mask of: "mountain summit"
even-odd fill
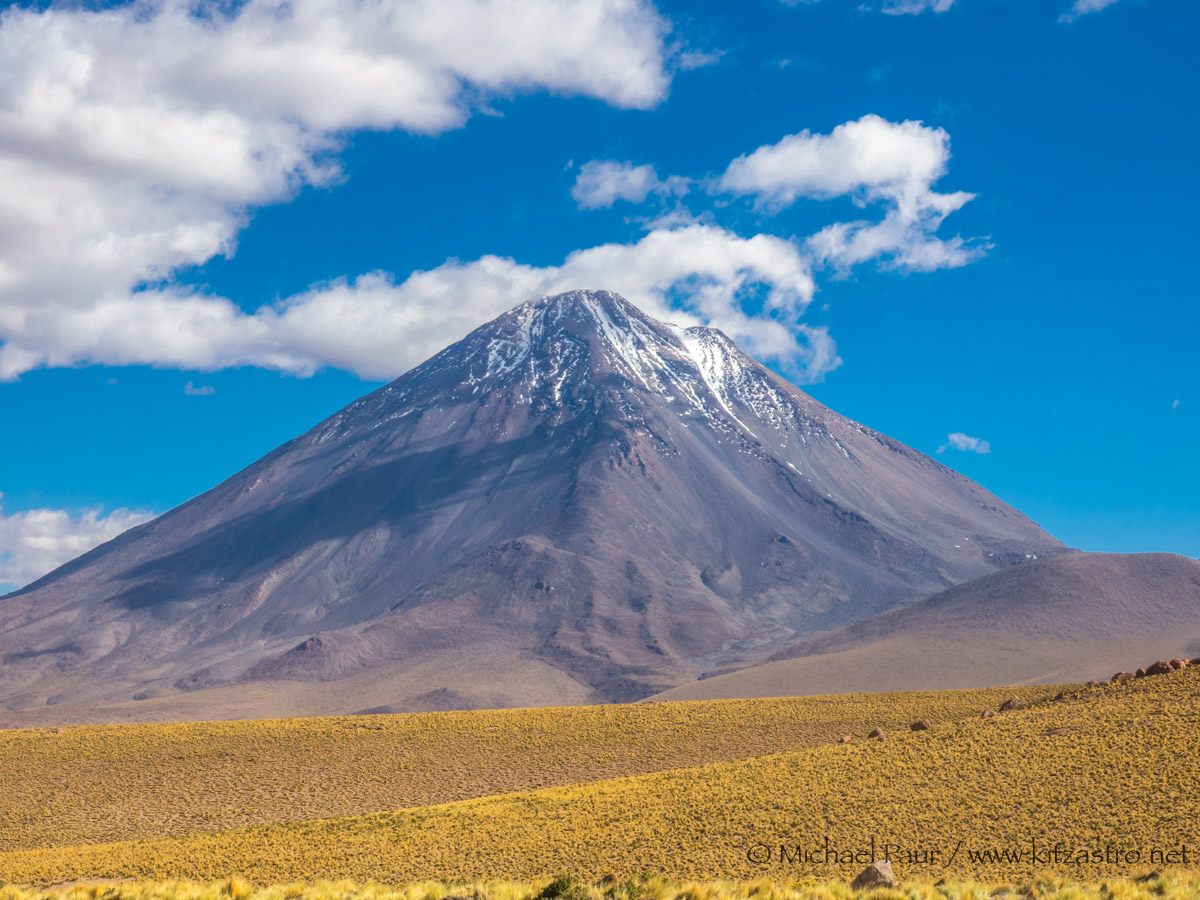
[[[709,671],[764,659],[790,642],[855,622],[1031,557],[1064,552],[1062,545],[984,489],[922,454],[833,412],[745,355],[720,330],[662,324],[612,292],[574,291],[518,306],[195,499],[106,543],[0,602],[0,706],[33,714],[48,703],[79,718],[212,717],[632,700],[693,680]]]

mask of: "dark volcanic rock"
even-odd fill
[[[795,639],[836,628],[1031,557],[1064,552],[1062,545],[978,485],[910,448],[833,412],[745,355],[718,330],[664,325],[610,292],[572,292],[517,307],[193,500],[106,543],[0,602],[0,708],[65,696],[64,707],[124,701],[149,688],[167,694],[255,681],[261,695],[307,682],[346,685],[345,698],[323,686],[324,709],[407,708],[635,700],[717,668],[762,659]]]
[[[876,861],[860,873],[851,884],[851,889],[860,890],[878,887],[893,887],[895,883],[894,873],[889,861]]]

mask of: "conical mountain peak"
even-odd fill
[[[1029,557],[1063,550],[1054,539],[976,484],[907,447],[829,410],[749,357],[716,329],[663,324],[609,291],[571,291],[517,306],[203,494],[61,568],[6,600],[0,610],[0,660],[20,660],[0,668],[0,703],[89,705],[258,682],[284,693],[261,715],[305,712],[310,682],[325,683],[330,710],[418,709],[441,703],[500,706],[632,699],[777,652],[790,641],[845,625]]]
[[[486,324],[382,390],[380,409],[363,409],[363,417],[386,416],[396,403],[426,407],[444,405],[495,394],[505,395],[505,403],[555,414],[560,420],[604,400],[610,408],[631,410],[650,398],[665,401],[681,413],[700,416],[722,430],[732,429],[754,437],[765,427],[778,429],[826,416],[837,417],[745,355],[718,329],[700,326],[684,327],[656,320],[616,293],[596,290],[576,290],[526,302]]]

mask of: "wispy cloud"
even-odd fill
[[[989,441],[967,435],[965,433],[957,432],[948,435],[948,442],[940,446],[936,452],[940,454],[951,448],[966,452],[972,452],[978,454],[989,454],[991,450]]]
[[[216,393],[216,388],[211,385],[196,386],[192,380],[189,380],[184,387],[183,391],[185,395],[194,396],[209,396]]]
[[[942,13],[948,11],[953,5],[956,0],[885,0],[881,8],[882,13],[893,15],[917,15],[925,12]]]
[[[79,555],[154,517],[152,513],[117,508],[106,515],[96,508],[72,511],[59,509],[34,509],[6,515],[0,507],[0,584],[18,588],[33,581]]]
[[[881,12],[887,15],[920,15],[926,13],[945,13],[953,7],[958,0],[882,0],[878,3],[873,0],[864,0],[857,8],[863,12]],[[1059,22],[1070,22],[1083,15],[1103,9],[1117,2],[1117,0],[1075,0],[1070,9],[1059,17]],[[780,0],[784,5],[791,6],[812,5],[821,0]]]
[[[1081,16],[1098,11],[1114,4],[1118,0],[1075,0],[1070,9],[1059,16],[1059,22],[1068,23],[1073,21]]]
[[[940,13],[949,10],[957,0],[883,0],[882,4],[877,6],[873,3],[867,2],[862,3],[859,8],[866,11],[879,11],[891,15],[903,15],[920,14],[926,12]],[[780,0],[784,5],[791,6],[806,5],[821,1],[819,0]]]

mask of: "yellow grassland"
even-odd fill
[[[1200,872],[1172,870],[1147,874],[1136,879],[1120,878],[1086,881],[1045,876],[1020,881],[992,883],[957,880],[936,884],[925,881],[903,882],[894,888],[854,892],[843,882],[830,881],[772,882],[761,878],[752,882],[676,882],[652,876],[598,884],[572,883],[573,879],[560,877],[548,882],[513,882],[495,881],[475,883],[421,882],[395,886],[347,881],[275,884],[256,886],[236,877],[209,883],[188,881],[95,883],[37,889],[0,885],[0,900],[1197,900],[1200,896]]]
[[[922,695],[924,708],[904,707],[903,721],[919,715],[935,723],[927,732],[891,731],[883,742],[860,738],[866,727],[918,695],[811,698],[805,710],[838,723],[855,722],[856,741],[843,745],[826,743],[771,755],[371,815],[277,824],[172,838],[0,853],[0,881],[52,884],[84,878],[211,879],[236,873],[260,883],[349,879],[393,884],[426,879],[531,881],[567,870],[587,879],[647,872],[675,880],[850,879],[862,866],[861,861],[787,858],[778,847],[819,849],[827,837],[835,851],[865,854],[871,841],[891,844],[898,877],[908,879],[967,878],[1011,881],[1049,871],[1081,882],[1127,875],[1139,868],[1195,863],[1200,841],[1200,667],[1179,673],[1089,690],[987,719],[977,718],[980,696],[972,691]],[[1028,858],[1032,843],[1101,854],[1081,863]],[[580,711],[543,711],[548,733],[581,726]],[[729,708],[720,704],[681,704],[680,711],[650,710],[684,717]],[[1023,850],[1021,860],[971,859],[967,853],[1007,849]],[[765,846],[769,859],[753,862],[747,852]],[[466,777],[448,761],[440,778]],[[1077,885],[1060,896],[1085,897]]]
[[[862,736],[877,725],[892,730],[920,717],[941,723],[975,715],[1015,693],[1033,702],[1057,689],[1042,686],[1011,689],[580,707],[198,723],[91,726],[0,731],[0,852],[166,836],[386,811],[746,758],[825,744],[846,733]]]

